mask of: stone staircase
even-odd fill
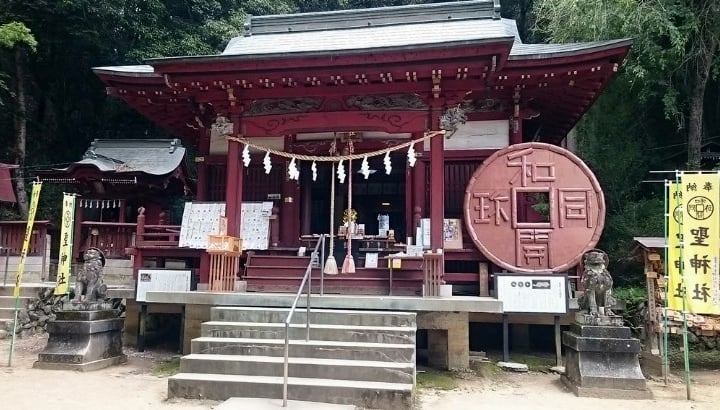
[[[0,329],[5,329],[7,323],[11,323],[14,317],[15,299],[13,295],[14,285],[0,285]],[[38,290],[48,286],[48,285],[39,283],[37,284],[23,284],[20,288],[20,296],[19,305],[20,309],[25,309],[28,300],[36,298]],[[49,285],[54,286],[54,284]]]
[[[416,337],[416,319],[414,313],[392,312],[312,309],[311,314],[311,328],[310,341],[305,341],[305,309],[301,308],[295,311],[290,330],[288,399],[306,401],[353,405],[373,409],[412,409],[415,379]],[[192,340],[191,354],[180,359],[180,373],[169,378],[168,397],[225,400],[232,397],[249,397],[281,399],[283,391],[284,339],[284,323],[288,308],[213,307],[210,321],[202,324],[201,337]]]

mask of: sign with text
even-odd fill
[[[63,198],[63,203],[60,239],[58,267],[56,282],[55,295],[62,295],[67,294],[71,271],[73,248],[74,215],[75,213],[75,194],[69,193],[64,193]]]
[[[720,258],[720,212],[717,208],[717,204],[720,197],[720,175],[715,174],[685,174],[681,176],[682,210],[680,235],[681,241],[681,261],[680,266],[682,285],[668,289],[671,299],[681,299],[684,295],[686,308],[690,313],[701,314],[720,314],[720,295],[718,275],[718,262]]]
[[[136,295],[136,302],[147,302],[147,292],[152,291],[182,292],[191,290],[191,282],[192,270],[151,269],[140,269],[138,273]]]
[[[667,240],[668,247],[667,252],[668,289],[674,290],[679,289],[682,293],[682,281],[680,269],[681,254],[680,249],[681,239],[680,226],[682,215],[682,195],[681,184],[677,183],[668,183],[667,201],[668,207],[666,216],[667,232],[668,237]],[[682,297],[670,297],[668,301],[668,307],[675,310],[682,311],[683,307],[683,302]]]
[[[560,315],[568,312],[568,299],[567,276],[558,274],[512,274],[495,274],[495,287],[497,299],[503,302],[503,313],[538,313]]]
[[[30,242],[33,230],[33,226],[37,210],[39,198],[42,186],[42,182],[33,182],[26,229],[21,250],[20,258],[15,279],[15,283],[13,295],[17,299],[20,295],[20,288],[28,251],[29,251]]]

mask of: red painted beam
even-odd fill
[[[391,133],[410,132],[419,132],[427,129],[427,112],[421,111],[343,111],[345,112],[311,113],[250,117],[245,118],[243,124],[242,135],[259,137],[264,136],[276,136],[306,132],[333,131],[382,131]]]

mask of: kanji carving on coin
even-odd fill
[[[511,146],[496,152],[477,169],[468,184],[465,196],[465,221],[468,232],[478,248],[486,257],[499,266],[515,272],[542,272],[567,270],[577,264],[585,252],[595,247],[604,226],[605,209],[603,193],[596,179],[588,167],[572,153],[560,147],[541,143],[524,143]]]

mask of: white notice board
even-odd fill
[[[242,250],[263,250],[268,249],[269,239],[269,230],[270,218],[272,214],[273,202],[242,202],[241,207],[241,231],[240,236],[243,241],[242,246]]]
[[[495,288],[497,299],[503,302],[503,313],[533,313],[556,314],[566,314],[568,310],[567,276],[558,274],[502,274],[495,274]]]
[[[147,291],[174,291],[178,292],[185,291],[190,291],[191,285],[191,270],[177,270],[155,269],[140,269],[138,272],[136,295],[136,302],[146,302]]]
[[[186,247],[198,249],[207,249],[208,245],[208,235],[217,235],[219,232],[219,218],[225,214],[225,202],[186,202],[183,215],[179,240],[179,247]]]

